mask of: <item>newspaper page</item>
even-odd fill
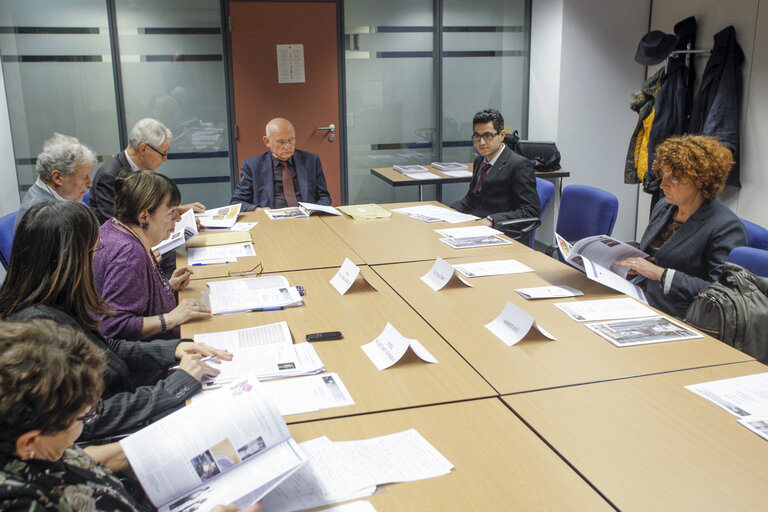
[[[198,492],[211,491],[220,486],[230,487],[226,480],[242,481],[235,476],[230,479],[230,473],[236,468],[248,474],[248,478],[234,488],[229,488],[227,498],[216,501],[210,500],[202,510],[210,509],[217,503],[230,503],[267,484],[279,482],[279,477],[296,469],[306,460],[303,454],[296,446],[290,446],[291,436],[278,409],[254,376],[250,376],[217,391],[210,398],[181,409],[121,441],[121,445],[136,475],[152,503],[159,507],[168,505],[167,510],[181,509],[176,504]],[[269,467],[259,463],[262,458],[269,459]]]
[[[702,335],[666,317],[657,316],[653,317],[586,324],[588,328],[616,346],[621,347],[700,338],[704,338]]]

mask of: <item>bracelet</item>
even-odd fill
[[[164,316],[163,314],[159,314],[158,317],[160,321],[161,327],[161,334],[165,334],[167,331],[166,320],[165,322]]]

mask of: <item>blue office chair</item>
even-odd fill
[[[514,219],[497,223],[493,226],[498,229],[511,238],[523,240],[527,237],[530,247],[534,246],[536,228],[541,225],[541,218],[548,207],[554,194],[554,184],[547,180],[536,178],[537,192],[539,197],[540,209],[540,213],[538,218],[532,218]]]
[[[14,230],[13,230],[18,211],[15,211],[0,218],[0,262],[6,270],[9,264],[12,246]]]
[[[741,220],[746,228],[747,234],[747,246],[753,248],[765,250],[768,250],[768,229],[765,228],[757,224],[742,218]]]
[[[87,189],[82,200],[82,201],[85,205],[90,206],[90,189],[91,188]]]
[[[768,277],[768,250],[764,250],[751,247],[737,247],[732,250],[726,261],[740,265],[754,274],[764,277]]]
[[[569,242],[573,243],[586,237],[598,235],[611,235],[615,224],[618,212],[618,199],[611,193],[594,187],[582,185],[568,185],[563,189],[556,227],[556,232]],[[557,251],[557,257],[562,259],[558,251],[554,247],[547,251],[550,254]]]

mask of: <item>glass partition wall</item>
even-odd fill
[[[344,8],[349,203],[411,201],[419,199],[417,187],[392,187],[370,174],[370,168],[400,164],[423,164],[438,160],[469,163],[475,158],[471,141],[472,117],[478,110],[491,107],[499,109],[505,117],[505,124],[525,136],[527,129],[529,30],[529,2],[525,0],[492,0],[478,4],[453,0],[403,0],[385,3],[369,0],[345,0]],[[449,204],[466,193],[467,184],[443,185],[443,202]],[[424,199],[435,199],[433,186],[424,186]]]
[[[159,171],[173,178],[179,186],[185,201],[199,200],[211,207],[228,203],[230,195],[230,160],[223,44],[221,29],[221,5],[219,0],[135,0],[128,2],[97,0],[69,0],[63,3],[44,0],[4,0],[0,5],[0,47],[20,189],[25,191],[36,179],[34,164],[43,142],[55,132],[74,136],[95,151],[100,162],[107,160],[127,145],[127,134],[134,123],[144,117],[154,117],[167,125],[176,137],[167,158]]]

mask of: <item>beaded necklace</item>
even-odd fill
[[[163,274],[155,257],[151,254],[149,250],[146,250],[145,253],[150,260],[155,271],[159,279],[162,284],[166,294],[176,303],[176,297],[167,279]],[[140,242],[143,248],[144,245],[140,237],[132,229],[115,218],[110,219],[116,224],[125,230]]]

